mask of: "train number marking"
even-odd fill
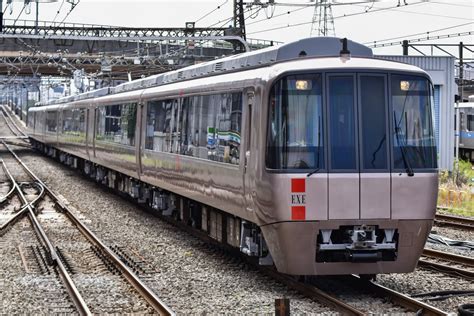
[[[291,179],[291,220],[306,220],[306,178],[301,179]]]

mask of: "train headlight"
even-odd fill
[[[408,81],[400,81],[400,89],[403,91],[408,91],[410,88],[410,82]]]
[[[311,90],[312,86],[310,81],[308,80],[298,80],[295,82],[295,86],[296,90]]]

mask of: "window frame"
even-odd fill
[[[283,79],[290,76],[313,75],[319,75],[321,83],[321,107],[323,118],[322,117],[323,151],[324,167],[319,169],[318,171],[323,173],[328,172],[328,124],[327,120],[328,112],[327,101],[326,88],[327,84],[325,78],[326,73],[323,71],[314,70],[316,71],[304,70],[306,71],[293,71],[285,72],[276,77],[271,81],[270,81],[267,89],[266,102],[267,111],[262,111],[262,113],[266,114],[265,120],[266,124],[264,131],[265,138],[264,139],[263,146],[265,147],[263,159],[264,168],[269,173],[301,173],[306,174],[315,169],[313,168],[304,169],[298,168],[274,169],[267,166],[268,142],[270,123],[270,103],[271,93],[276,84]]]
[[[326,69],[314,69],[287,71],[281,73],[267,82],[265,95],[263,101],[266,108],[262,112],[265,116],[265,136],[263,145],[265,149],[263,152],[263,161],[265,172],[270,174],[274,173],[281,174],[287,174],[291,173],[298,174],[307,174],[312,169],[273,169],[268,167],[266,163],[266,158],[268,154],[268,148],[267,144],[268,136],[268,130],[270,122],[270,108],[269,106],[272,88],[278,81],[287,76],[321,74],[322,78],[322,91],[326,92],[328,88],[327,82],[324,78],[329,74],[352,74],[356,76],[360,74],[367,75],[386,75],[387,110],[386,115],[391,115],[393,112],[391,84],[391,75],[403,75],[416,76],[427,80],[432,85],[432,81],[428,74],[417,71],[386,69],[382,68],[378,69],[370,69],[350,68],[342,70],[337,68],[328,68]],[[323,120],[324,136],[324,158],[326,162],[325,169],[321,168],[317,173],[339,173],[342,171],[332,170],[329,167],[330,158],[329,155],[329,112],[328,98],[327,93],[323,93],[322,99],[323,105],[323,114],[327,119]],[[393,168],[394,163],[392,138],[393,124],[392,120],[388,117],[388,157],[387,155],[388,168],[384,171],[380,170],[367,170],[359,168],[356,170],[349,171],[346,173],[374,173],[379,172],[402,173],[406,171]],[[426,168],[422,169],[413,169],[418,173],[431,173],[438,172],[438,168]],[[358,80],[354,87],[357,91],[357,99],[358,97]],[[360,131],[360,125],[356,128]],[[358,160],[361,154],[357,154]],[[358,108],[358,103],[354,105]],[[431,115],[433,116],[433,109]],[[434,121],[432,125],[434,128]]]
[[[360,150],[359,141],[359,132],[360,126],[359,122],[358,95],[358,90],[357,71],[351,72],[345,72],[329,72],[325,73],[326,89],[325,91],[327,96],[326,98],[327,114],[327,128],[328,140],[327,144],[328,158],[328,170],[333,173],[359,173],[361,169],[360,168],[360,159],[359,154]],[[332,165],[332,152],[330,144],[331,144],[331,112],[329,108],[330,106],[330,99],[329,88],[330,90],[329,80],[333,77],[352,77],[353,81],[353,101],[354,125],[355,129],[354,134],[354,144],[355,150],[354,154],[355,164],[355,169],[334,169]]]
[[[391,154],[392,138],[390,132],[390,122],[389,115],[390,111],[389,100],[389,93],[388,95],[390,79],[389,78],[389,73],[375,73],[357,72],[357,99],[359,111],[358,116],[359,123],[358,127],[359,133],[359,148],[364,150],[364,142],[362,120],[362,108],[361,77],[381,77],[384,79],[385,105],[385,121],[386,143],[386,162],[387,168],[369,169],[365,168],[364,163],[365,163],[363,150],[359,150],[359,158],[360,164],[359,169],[361,173],[383,173],[391,171]]]
[[[427,74],[405,71],[389,71],[387,73],[389,78],[388,85],[389,110],[390,116],[389,122],[390,126],[389,134],[391,144],[390,151],[391,151],[390,158],[390,173],[406,173],[406,168],[395,168],[394,163],[395,163],[393,135],[394,135],[394,123],[392,118],[393,114],[392,82],[392,77],[398,75],[404,75],[408,76],[417,77],[427,80],[429,93],[434,93],[434,85],[430,77]],[[434,149],[436,166],[435,168],[411,168],[416,173],[429,173],[438,172],[438,160],[435,131],[434,130],[435,126],[434,117],[434,104],[430,102],[433,98],[430,94],[428,97],[430,103],[430,121],[431,129],[433,134],[435,151]]]
[[[180,112],[182,112],[182,107],[186,98],[191,99],[196,97],[200,97],[200,110],[195,112],[197,119],[196,126],[199,130],[203,121],[202,117],[203,97],[208,96],[211,98],[216,95],[229,94],[231,95],[237,93],[241,95],[241,115],[240,126],[241,130],[240,132],[241,140],[239,148],[239,162],[236,164],[208,159],[190,155],[182,154],[180,148],[180,144],[178,144],[178,149],[175,153],[170,146],[170,150],[166,151],[160,151],[143,147],[143,152],[151,154],[164,154],[177,155],[193,159],[197,159],[212,163],[222,164],[224,166],[235,168],[241,168],[244,159],[242,159],[243,155],[242,150],[243,143],[244,123],[244,93],[248,87],[243,88],[219,89],[211,91],[200,92],[196,91],[189,93],[184,93],[177,95],[172,94],[170,95],[155,97],[149,97],[140,101],[144,104],[143,110],[144,110],[143,116],[145,123],[142,127],[142,131],[145,140],[147,138],[146,133],[146,129],[148,122],[148,115],[150,107],[150,103],[155,102],[176,101],[176,104],[180,104]],[[173,113],[171,118],[175,120]]]

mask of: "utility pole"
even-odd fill
[[[0,0],[0,33],[3,33],[3,0]]]
[[[244,7],[243,0],[234,0],[234,27],[236,34],[233,34],[239,36],[245,41],[246,41],[245,19],[244,14]],[[235,50],[239,52],[243,52],[246,50],[245,49],[240,42],[235,42],[234,45],[234,50]]]
[[[36,0],[36,11],[35,28],[35,33],[36,35],[40,32],[38,30],[39,18],[39,0]]]
[[[459,93],[461,101],[462,103],[463,101],[463,85],[464,75],[464,71],[463,54],[464,46],[463,42],[460,42],[459,45],[459,91],[460,89]]]
[[[334,20],[332,12],[332,5],[331,0],[316,0],[315,8],[312,21],[311,36],[335,36],[335,29]]]

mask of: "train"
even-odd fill
[[[370,48],[350,40],[333,37],[315,37],[198,64],[174,71],[124,83],[112,88],[105,88],[40,104],[28,110],[28,132],[35,148],[84,173],[97,181],[146,205],[162,216],[168,216],[206,234],[215,240],[254,258],[262,265],[273,265],[279,272],[296,276],[357,274],[369,277],[377,274],[410,272],[414,270],[431,229],[436,208],[438,177],[433,118],[433,87],[429,74],[414,66],[375,58]]]
[[[474,163],[474,102],[467,102],[463,103],[459,103],[458,107],[459,107],[460,124],[459,139],[459,156],[460,158]]]

